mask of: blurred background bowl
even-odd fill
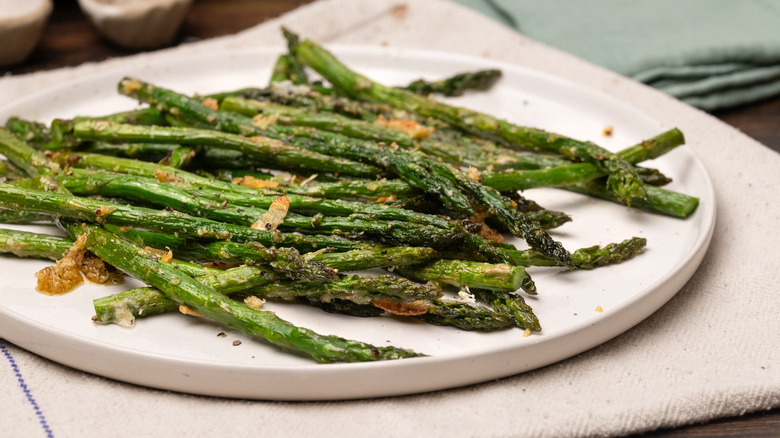
[[[80,7],[103,36],[118,46],[129,49],[153,49],[168,45],[173,41],[185,19],[192,0],[78,0]]]
[[[6,66],[20,63],[26,59],[36,46],[41,36],[46,23],[52,10],[53,5],[51,0],[1,0],[0,5],[0,65]]]

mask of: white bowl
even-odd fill
[[[164,46],[172,42],[185,18],[192,0],[79,0],[79,4],[82,9],[103,36],[119,46],[132,49],[149,49]]]
[[[0,5],[0,65],[6,66],[20,63],[28,57],[38,43],[53,6],[51,0],[1,0]]]

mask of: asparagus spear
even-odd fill
[[[10,209],[0,208],[0,223],[9,224],[21,224],[44,223],[49,224],[53,223],[53,218],[49,215],[36,213],[32,213]]]
[[[635,198],[632,202],[633,207],[674,217],[681,218],[686,218],[693,214],[698,207],[699,199],[695,197],[660,187],[646,186],[647,198]],[[613,202],[617,202],[614,194],[602,182],[596,181],[588,181],[566,186],[566,190],[584,194]]]
[[[246,291],[261,297],[291,301],[301,297],[311,300],[329,302],[335,299],[347,300],[357,304],[372,304],[375,300],[386,299],[401,303],[408,303],[418,300],[432,300],[441,297],[441,290],[429,284],[418,284],[399,277],[387,275],[374,276],[366,275],[345,275],[338,280],[316,284],[310,282],[290,281],[267,283],[260,287]]]
[[[466,286],[477,289],[487,289],[512,292],[521,289],[530,294],[536,294],[536,287],[531,278],[522,267],[503,264],[493,264],[462,260],[448,260],[442,259],[423,265],[402,267],[397,270],[401,274],[420,281],[431,281],[461,287]]]
[[[461,96],[468,90],[487,90],[503,75],[499,69],[485,69],[471,72],[460,73],[447,78],[433,81],[429,81],[422,79],[415,80],[402,88],[420,95],[439,94],[446,96]]]
[[[356,271],[382,267],[393,267],[417,264],[428,261],[437,256],[435,249],[424,247],[390,247],[386,248],[365,249],[342,252],[317,252],[304,255],[304,257],[321,263],[326,266],[342,271]]]
[[[51,138],[48,127],[45,124],[33,121],[22,119],[18,117],[11,117],[6,122],[5,126],[8,131],[21,140],[39,148],[49,142]]]
[[[270,79],[270,83],[285,81],[290,81],[294,84],[304,84],[308,82],[305,72],[300,64],[295,57],[284,54],[278,57],[273,67]]]
[[[434,302],[429,305],[428,312],[418,317],[428,323],[438,325],[453,326],[466,331],[482,331],[486,332],[500,330],[517,327],[517,321],[510,315],[505,312],[499,313],[488,307],[450,299],[441,299]]]
[[[334,113],[315,111],[276,104],[266,101],[260,101],[248,100],[236,97],[227,97],[220,105],[220,110],[239,113],[251,117],[260,114],[264,117],[273,119],[275,123],[294,126],[306,126],[338,133],[349,137],[379,142],[394,143],[407,148],[414,146],[414,138],[406,132],[384,125],[350,118]]]
[[[73,121],[81,121],[98,120],[137,125],[166,125],[165,114],[153,107],[142,108],[110,114],[103,116],[92,116],[86,117],[82,116],[74,118]]]
[[[148,103],[174,109],[179,117],[192,119],[200,123],[208,123],[215,129],[242,135],[262,135],[278,139],[284,138],[297,146],[327,155],[335,156],[379,165],[395,173],[408,182],[440,198],[456,211],[473,214],[469,200],[449,181],[427,170],[415,161],[409,153],[397,153],[387,148],[366,143],[350,144],[350,138],[333,133],[275,125],[266,126],[262,129],[254,125],[250,118],[237,114],[218,111],[209,108],[193,99],[175,92],[130,78],[125,78],[119,85],[119,92]],[[331,142],[325,145],[324,141]]]
[[[488,302],[498,314],[503,314],[512,319],[516,322],[516,326],[520,328],[527,328],[533,331],[540,331],[541,327],[538,319],[531,308],[520,295],[489,289],[475,290],[477,296]]]
[[[237,225],[223,223],[193,216],[174,211],[159,210],[113,203],[68,195],[14,187],[6,184],[0,184],[0,208],[20,209],[94,223],[112,223],[117,225],[140,226],[154,230],[188,236],[198,239],[213,240],[256,241],[268,246],[282,246],[295,247],[305,251],[310,251],[325,248],[332,248],[344,251],[361,248],[368,245],[333,236],[276,233]]]
[[[285,193],[303,195],[316,198],[337,199],[358,199],[370,202],[376,202],[381,199],[393,198],[407,199],[420,196],[421,192],[404,181],[396,179],[385,179],[373,181],[361,180],[313,184],[302,186],[292,186],[284,188]]]
[[[561,185],[568,185],[578,182],[587,181],[604,175],[604,171],[590,162],[564,165],[537,170],[519,170],[496,173],[482,172],[481,177],[482,183],[501,191],[524,190],[537,187],[545,187]],[[684,143],[683,134],[675,128],[644,141],[639,144],[619,152],[616,155],[630,164],[635,164],[650,159],[657,158],[672,149]]]
[[[29,176],[22,170],[18,168],[6,160],[0,160],[0,179],[7,181],[13,181],[25,178]]]
[[[401,279],[387,276],[373,277],[362,277],[350,276],[343,281],[325,283],[327,289],[323,290],[322,283],[272,283],[239,292],[244,295],[251,294],[271,299],[296,300],[304,299],[309,304],[322,307],[327,311],[360,316],[377,316],[383,312],[372,304],[384,299],[402,303],[417,298],[421,298],[414,307],[423,306],[424,315],[415,316],[431,324],[453,326],[464,330],[493,331],[515,327],[539,330],[538,321],[527,306],[525,310],[531,313],[518,319],[515,314],[503,310],[499,312],[484,306],[451,299],[432,298],[440,292],[425,285],[410,286]],[[93,301],[96,313],[95,321],[106,324],[112,323],[129,324],[136,317],[156,315],[176,309],[176,303],[154,288],[137,288],[113,295],[99,298]],[[197,277],[197,281],[215,283],[223,273],[217,273],[212,281],[205,277]]]
[[[36,150],[12,134],[6,128],[0,128],[0,154],[4,155],[12,164],[26,172],[29,176],[48,175],[52,175],[61,172],[60,167],[46,157],[41,152]]]
[[[426,218],[409,211],[380,204],[368,205],[356,202],[337,201],[342,198],[359,199],[374,202],[379,199],[396,196],[402,198],[420,194],[403,181],[392,180],[368,181],[364,180],[314,184],[302,186],[286,186],[278,190],[264,191],[203,177],[187,171],[153,163],[89,153],[68,153],[55,155],[55,159],[66,165],[74,167],[100,169],[151,178],[164,177],[164,179],[191,186],[198,189],[208,189],[237,203],[243,199],[243,204],[258,205],[264,198],[268,204],[279,195],[287,195],[291,200],[291,207],[300,204],[304,210],[311,209],[316,213],[320,212],[315,205],[319,203],[330,214],[334,214],[338,211],[364,212],[379,217],[402,220],[400,216],[406,216],[412,221],[431,224],[446,222],[429,214]],[[331,200],[318,200],[314,198],[326,198]],[[299,194],[307,198],[293,196]],[[200,196],[195,191],[193,195]],[[384,210],[383,214],[377,210]],[[258,197],[261,192],[263,196]]]
[[[594,269],[598,267],[621,263],[632,258],[646,248],[646,238],[632,237],[621,242],[608,244],[603,246],[596,245],[578,249],[572,252],[572,269]],[[498,249],[511,259],[512,264],[516,266],[558,266],[557,262],[534,250]]]
[[[190,128],[133,125],[101,121],[81,121],[73,123],[74,134],[83,140],[172,143],[188,145],[206,145],[237,150],[256,157],[272,167],[280,167],[288,169],[303,169],[327,172],[334,172],[357,176],[372,176],[377,174],[377,169],[353,161],[330,157],[288,145],[274,139],[257,136],[251,138],[208,130]]]
[[[55,260],[59,259],[72,245],[72,240],[65,237],[49,235],[24,231],[5,229],[0,228],[0,253],[8,253],[20,257],[45,258]]]
[[[255,261],[270,262],[270,266],[241,266],[224,271],[212,268],[207,268],[174,259],[170,263],[175,269],[194,277],[201,283],[226,295],[242,292],[273,299],[292,300],[303,297],[309,300],[330,301],[336,299],[345,299],[360,304],[369,304],[375,299],[387,299],[399,302],[437,299],[442,292],[430,285],[417,284],[395,276],[377,276],[351,275],[338,278],[334,269],[353,270],[408,262],[410,257],[418,263],[433,252],[427,248],[390,248],[390,254],[381,254],[373,250],[364,255],[357,252],[337,254],[326,259],[334,268],[324,268],[317,259],[320,254],[312,254],[304,259],[286,249],[270,249],[254,245],[244,245],[245,248],[251,248]],[[131,323],[131,318],[167,312],[177,308],[177,304],[153,288],[138,288],[94,300],[97,323]],[[0,229],[0,253],[10,253],[19,257],[59,259],[74,243],[70,238],[16,230]],[[381,261],[369,261],[369,257],[378,257]],[[175,247],[174,252],[181,257],[181,252]],[[228,243],[234,248],[242,245]],[[133,236],[125,230],[123,234]]]
[[[258,310],[224,296],[203,285],[191,277],[183,275],[170,265],[159,261],[148,252],[96,226],[72,226],[68,227],[71,234],[86,233],[85,246],[108,263],[162,291],[170,299],[186,306],[220,323],[285,349],[289,349],[309,356],[319,362],[343,361],[348,362],[396,359],[422,356],[418,353],[393,347],[380,347],[334,336],[322,335],[301,327],[297,327],[281,319],[271,312]]]
[[[370,101],[388,103],[394,106],[413,111],[424,116],[435,117],[472,134],[495,140],[504,142],[508,145],[536,151],[557,153],[573,160],[585,160],[600,168],[605,174],[609,175],[608,186],[620,200],[630,204],[631,198],[644,198],[643,185],[633,167],[612,153],[592,143],[579,141],[559,135],[528,127],[518,126],[486,114],[464,108],[453,106],[404,90],[383,86],[351,70],[330,53],[310,40],[305,40],[298,45],[295,51],[303,63],[312,68],[337,87],[354,97]]]
[[[283,35],[287,41],[289,53],[286,57],[285,68],[285,78],[291,81],[295,84],[305,84],[309,83],[304,66],[301,64],[296,55],[296,49],[299,42],[297,35],[283,28],[282,31]]]

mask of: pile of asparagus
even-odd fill
[[[565,213],[547,210],[518,193],[533,187],[558,187],[683,219],[695,211],[698,199],[660,187],[670,180],[658,171],[636,165],[684,143],[682,134],[676,128],[614,154],[592,143],[502,121],[482,113],[441,103],[435,94],[456,95],[488,87],[501,76],[496,69],[462,74],[436,82],[417,81],[406,87],[385,87],[351,70],[321,46],[285,31],[290,50],[278,58],[268,86],[192,97],[129,77],[118,83],[118,91],[146,105],[140,109],[103,116],[55,120],[49,125],[18,118],[9,119],[0,134],[0,223],[56,223],[68,237],[0,229],[0,252],[56,260],[77,260],[77,268],[104,262],[106,272],[116,269],[149,285],[94,300],[95,322],[130,324],[137,318],[173,311],[207,317],[284,349],[324,362],[396,359],[425,355],[397,347],[379,347],[299,328],[261,307],[264,300],[292,301],[321,307],[325,311],[357,316],[393,315],[461,329],[486,331],[512,329],[539,333],[541,325],[522,295],[538,293],[525,267],[542,266],[584,270],[621,262],[641,252],[647,242],[641,238],[569,251],[547,233],[571,219]],[[520,236],[528,245],[527,250],[505,243],[502,235]],[[308,68],[317,72],[325,81],[310,81]],[[94,275],[108,282],[116,275]]]

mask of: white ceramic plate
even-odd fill
[[[195,318],[172,314],[139,320],[133,329],[93,325],[91,299],[127,288],[87,285],[65,296],[51,297],[36,293],[34,272],[50,263],[0,256],[0,336],[24,348],[74,368],[127,382],[164,389],[216,396],[289,400],[343,399],[407,394],[461,386],[517,374],[567,358],[607,341],[643,320],[670,299],[694,273],[708,246],[715,219],[713,187],[703,166],[687,147],[681,147],[651,164],[675,179],[669,188],[702,198],[698,211],[688,220],[667,218],[557,190],[535,190],[525,193],[546,207],[569,212],[575,220],[553,232],[570,249],[640,236],[648,239],[647,251],[632,261],[594,271],[570,272],[557,269],[530,269],[540,292],[538,298],[527,298],[543,324],[543,332],[523,338],[521,329],[485,334],[401,321],[390,317],[366,319],[332,315],[297,305],[268,304],[284,318],[323,333],[335,334],[380,345],[396,345],[427,353],[430,357],[375,363],[319,365]],[[668,129],[628,105],[562,80],[510,65],[451,54],[366,48],[336,48],[336,52],[352,67],[386,84],[402,84],[419,77],[440,78],[457,72],[490,67],[502,68],[504,76],[490,92],[470,94],[454,101],[522,124],[536,126],[578,138],[593,140],[615,151]],[[96,75],[43,92],[0,109],[0,121],[15,115],[47,121],[55,117],[98,115],[137,107],[136,103],[114,92],[117,81],[129,74],[187,93],[205,93],[265,84],[277,51],[244,51],[204,55]],[[615,135],[605,139],[602,134],[604,126],[613,126]]]

